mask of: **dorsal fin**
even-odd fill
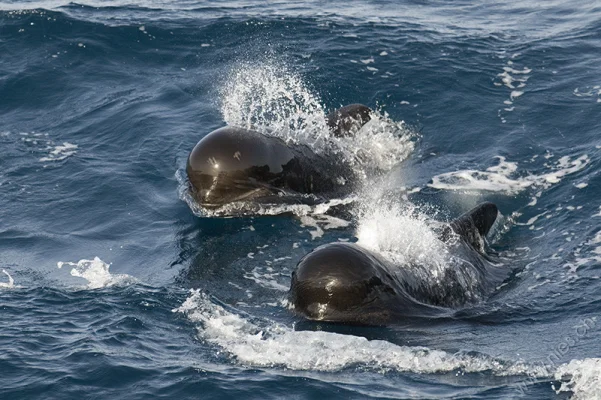
[[[477,206],[451,222],[450,224],[451,228],[467,242],[477,249],[483,252],[483,243],[482,239],[488,234],[496,219],[498,212],[497,206],[493,203],[489,202],[485,202]]]
[[[490,230],[496,219],[498,212],[497,206],[491,202],[486,202],[477,206],[456,219],[450,224],[455,225],[473,224],[476,228],[481,236],[486,236]]]
[[[361,104],[351,104],[333,111],[326,116],[326,120],[333,136],[338,137],[352,136],[366,123],[371,119],[370,113],[373,111],[368,107]]]

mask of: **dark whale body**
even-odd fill
[[[485,202],[444,227],[441,234],[441,240],[446,241],[458,255],[436,284],[425,282],[418,265],[401,269],[377,254],[353,243],[333,243],[318,247],[301,260],[292,276],[289,298],[290,303],[296,313],[310,320],[365,324],[388,324],[409,317],[419,317],[439,315],[451,308],[469,304],[490,294],[509,274],[508,269],[492,264],[485,251],[485,238],[497,216],[497,206]]]
[[[306,146],[298,145],[290,145],[275,137],[266,136],[258,132],[246,129],[226,126],[212,132],[199,141],[188,157],[186,170],[190,184],[192,195],[199,204],[206,208],[217,208],[234,202],[251,201],[258,203],[286,204],[291,203],[315,204],[334,197],[351,193],[355,179],[354,172],[351,167],[332,155],[318,155]],[[364,106],[353,105],[348,108],[343,107],[328,116],[328,122],[334,124],[335,130],[331,134],[346,135],[345,126],[354,129],[364,121],[358,114],[370,109]],[[335,122],[340,118],[340,123]]]

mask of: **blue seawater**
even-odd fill
[[[601,5],[586,1],[351,1],[205,1],[145,0],[135,4],[125,1],[3,0],[0,9],[0,399],[165,398],[580,398],[601,398],[601,279],[601,75]],[[198,217],[186,202],[184,169],[188,153],[201,137],[228,122],[294,127],[289,134],[306,141],[307,120],[354,101],[367,104],[393,126],[401,125],[411,140],[376,143],[367,159],[377,163],[381,154],[393,157],[384,180],[366,180],[365,193],[376,193],[379,184],[398,191],[399,207],[372,206],[343,219],[311,210],[290,215],[225,218]],[[306,323],[290,313],[285,302],[290,275],[299,259],[318,245],[339,240],[365,240],[378,249],[397,250],[395,244],[411,242],[427,256],[428,240],[420,214],[446,221],[484,200],[496,201],[502,214],[490,245],[515,273],[488,299],[438,320],[418,323],[403,321],[388,327],[360,327]]]

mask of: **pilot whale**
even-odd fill
[[[493,262],[486,250],[486,236],[496,219],[498,211],[496,205],[487,201],[442,227],[439,237],[455,254],[443,275],[434,283],[425,281],[419,269],[425,266],[398,266],[378,254],[357,244],[337,242],[318,247],[301,259],[293,273],[289,293],[289,304],[297,314],[310,320],[375,325],[394,323],[408,317],[420,317],[440,315],[452,308],[463,306],[483,298],[493,292],[509,275],[509,269]]]
[[[219,207],[236,202],[251,201],[258,203],[268,203],[283,204],[291,203],[316,204],[337,196],[352,193],[355,178],[354,171],[350,166],[336,159],[335,155],[318,155],[307,146],[287,144],[279,138],[267,136],[252,130],[227,126],[216,130],[203,137],[193,149],[188,157],[186,169],[192,196],[201,206],[210,209]],[[325,118],[333,136],[349,136],[369,120],[369,108],[357,103],[334,111]]]

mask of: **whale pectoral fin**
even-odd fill
[[[453,231],[459,235],[467,242],[477,249],[483,250],[482,240],[488,233],[496,220],[498,212],[497,206],[494,203],[486,202],[479,205],[451,222],[450,225]]]

